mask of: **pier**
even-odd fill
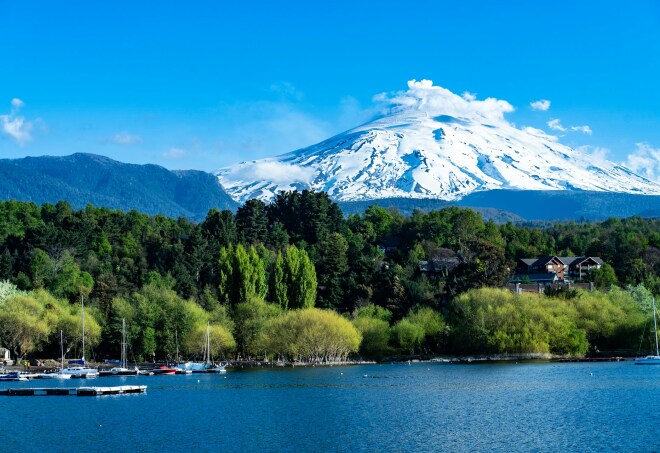
[[[147,386],[141,385],[139,386],[124,386],[102,387],[86,387],[64,388],[53,387],[51,388],[17,388],[0,390],[0,396],[102,396],[111,395],[134,394],[146,393]]]

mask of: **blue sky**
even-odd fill
[[[561,136],[561,142],[630,165],[654,178],[660,173],[660,3],[655,1],[511,2],[475,1],[353,2],[124,2],[20,1],[0,0],[0,41],[3,45],[0,75],[0,159],[32,155],[65,155],[77,152],[99,153],[124,162],[155,163],[170,168],[213,170],[241,161],[278,154],[315,143],[369,119],[374,112],[374,95],[406,89],[408,79],[428,79],[458,94],[467,92],[508,101],[516,110],[505,117],[516,125],[537,127]]]

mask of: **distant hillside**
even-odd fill
[[[385,208],[396,207],[403,215],[409,215],[416,209],[427,211],[441,209],[448,206],[459,206],[469,208],[481,213],[484,219],[499,222],[513,222],[525,220],[600,220],[612,217],[624,217],[639,216],[649,218],[660,216],[660,196],[584,191],[531,191],[495,190],[470,194],[460,201],[450,202],[442,200],[399,198],[392,198],[355,202],[338,203],[346,214],[361,213],[369,206],[375,204]]]
[[[161,214],[175,218],[180,216],[195,220],[202,220],[211,208],[235,210],[238,205],[226,193],[213,175],[200,171],[170,171],[160,166],[127,164],[97,155],[80,153],[61,157],[47,156],[18,159],[0,159],[0,199],[7,200],[31,201],[39,204],[47,202],[54,203],[60,200],[66,200],[75,208],[81,208],[89,204],[124,210],[135,210],[150,214]]]
[[[482,206],[509,211],[529,220],[577,220],[583,218],[591,220],[600,220],[612,217],[629,217],[633,216],[656,217],[660,211],[660,196],[623,193],[580,191],[528,191],[495,190],[470,194],[457,203],[462,206]]]
[[[340,202],[338,203],[345,215],[360,214],[368,207],[375,204],[383,208],[395,208],[402,214],[408,216],[416,209],[426,211],[439,210],[451,206],[458,206],[458,204],[443,200],[425,199],[399,198],[386,198],[386,199],[346,202]],[[492,220],[497,223],[516,222],[525,220],[523,217],[508,211],[501,209],[496,209],[488,207],[482,207],[462,206],[460,207],[465,207],[481,213],[482,217],[486,220]]]

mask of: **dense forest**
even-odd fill
[[[347,218],[325,192],[283,192],[270,204],[250,199],[235,212],[211,210],[202,222],[92,207],[75,211],[67,202],[41,205],[10,201],[0,203],[0,343],[18,356],[58,357],[62,329],[70,356],[80,356],[80,300],[84,296],[87,319],[87,339],[93,350],[86,353],[98,360],[118,357],[122,318],[127,321],[131,354],[137,360],[173,359],[177,350],[187,358],[201,355],[206,323],[211,323],[214,356],[301,361],[335,361],[351,356],[370,358],[422,354],[524,353],[583,354],[623,348],[636,353],[648,332],[650,296],[660,290],[660,219],[612,219],[597,223],[561,223],[545,226],[486,223],[477,212],[453,207],[406,216],[374,205]],[[505,289],[518,259],[545,256],[600,256],[607,264],[590,277],[601,291],[558,290],[540,294],[517,295]]]

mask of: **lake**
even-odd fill
[[[453,364],[423,363],[304,368],[231,370],[224,375],[143,376],[63,382],[44,380],[2,383],[2,388],[87,385],[100,386],[140,384],[148,385],[147,394],[97,397],[0,397],[0,450],[5,451],[117,451],[121,449],[144,451],[477,451],[652,451],[660,447],[656,431],[660,418],[656,400],[660,400],[660,366],[636,366],[631,362],[611,363],[553,363]]]

